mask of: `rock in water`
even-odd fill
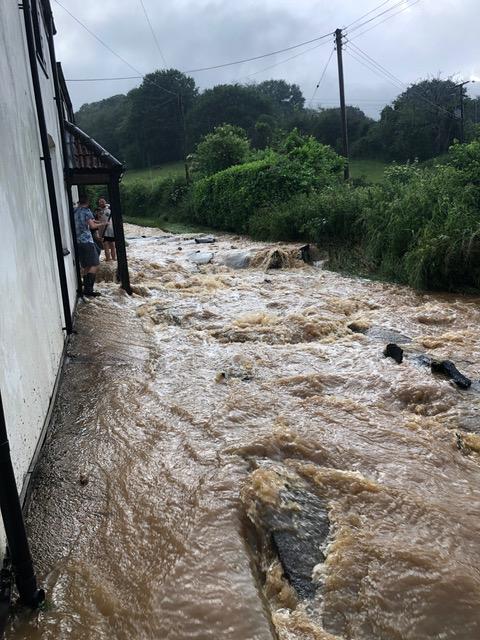
[[[216,238],[212,236],[202,236],[204,237],[199,237],[195,238],[195,243],[200,244],[214,243],[216,242]]]
[[[294,508],[277,512],[270,523],[272,543],[283,569],[285,577],[301,598],[312,598],[315,594],[317,586],[312,580],[313,569],[316,565],[324,562],[325,558],[320,546],[325,540],[329,532],[329,523],[326,506],[323,501],[314,494],[306,490],[288,491],[289,499],[293,501]]]
[[[192,262],[198,265],[202,265],[207,264],[211,262],[214,256],[213,252],[202,252],[198,251],[188,255],[188,259]]]
[[[432,360],[431,365],[431,369],[433,373],[440,373],[453,380],[454,383],[459,387],[463,389],[467,389],[471,386],[472,382],[471,380],[459,372],[454,363],[448,360],[438,361]]]
[[[403,349],[394,343],[388,343],[384,351],[384,356],[393,358],[398,364],[402,363],[403,359]]]
[[[262,493],[262,482],[258,485],[256,480],[250,485],[250,489],[243,497],[247,515],[255,529],[255,557],[261,567],[269,566],[276,560],[280,563],[284,578],[294,589],[299,599],[312,599],[320,585],[318,579],[313,578],[314,568],[325,561],[325,556],[322,550],[329,534],[330,524],[328,517],[328,507],[325,501],[310,489],[305,482],[291,478],[278,492],[276,499],[272,501],[270,493]],[[273,473],[270,478],[276,478]]]

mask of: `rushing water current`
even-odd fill
[[[311,640],[315,639],[390,640],[475,640],[480,638],[480,390],[478,381],[480,308],[478,299],[415,293],[408,288],[347,277],[295,260],[296,248],[276,253],[238,237],[220,236],[214,244],[196,245],[192,239],[127,225],[129,259],[135,295],[129,298],[112,283],[99,283],[103,297],[79,305],[76,334],[71,343],[51,429],[38,468],[26,520],[40,580],[48,594],[48,606],[38,614],[18,613],[11,622],[7,639],[136,640]],[[466,391],[430,369],[428,358],[451,360],[473,383]],[[402,364],[382,355],[387,342],[399,343],[405,351]]]

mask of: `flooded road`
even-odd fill
[[[192,239],[126,225],[131,273],[136,295],[129,299],[112,283],[101,283],[102,298],[81,304],[52,427],[40,464],[27,519],[36,565],[49,597],[48,608],[33,617],[24,613],[13,620],[7,639],[138,640],[271,640],[349,639],[356,640],[473,640],[480,637],[480,401],[478,378],[480,305],[478,299],[420,294],[399,286],[345,277],[296,260],[293,252],[280,253],[283,269],[265,269],[272,261],[272,251],[236,237],[221,236],[215,244],[196,245]],[[474,382],[466,391],[430,369],[429,359],[450,360]],[[387,342],[399,343],[405,352],[402,364],[382,355]],[[237,263],[248,254],[249,266],[240,270],[226,265]]]

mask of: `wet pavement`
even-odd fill
[[[404,287],[342,276],[301,261],[298,247],[268,247],[233,236],[219,236],[214,243],[196,245],[193,237],[175,236],[127,225],[128,249],[135,295],[129,299],[112,281],[98,284],[103,297],[80,304],[52,425],[38,468],[27,519],[37,571],[48,593],[48,607],[37,615],[23,613],[12,620],[7,639],[140,640],[164,639],[293,640],[342,638],[356,640],[471,640],[480,637],[480,470],[479,299],[416,293]],[[450,360],[473,384],[465,390],[425,365],[425,359]],[[382,355],[388,341],[402,344],[402,364]],[[111,281],[112,272],[104,265],[104,276]]]

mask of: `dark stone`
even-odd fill
[[[300,256],[301,260],[308,264],[312,262],[311,254],[310,250],[310,246],[311,245],[307,244],[300,247]]]
[[[431,369],[433,373],[438,373],[444,375],[450,379],[459,387],[463,389],[467,389],[471,386],[472,382],[471,380],[459,372],[454,363],[448,360],[439,361],[431,360]]]
[[[312,575],[314,567],[326,559],[321,549],[330,531],[327,506],[324,501],[306,488],[293,488],[282,491],[280,495],[280,504],[269,508],[264,513],[263,520],[261,524],[266,541],[280,561],[285,577],[295,590],[300,598],[313,598],[319,585],[312,581]]]
[[[398,364],[402,363],[403,359],[403,349],[394,343],[388,343],[384,351],[384,356],[393,358]]]
[[[207,236],[209,237],[203,237],[195,238],[195,243],[199,244],[214,243],[216,242],[216,238],[212,236]]]

